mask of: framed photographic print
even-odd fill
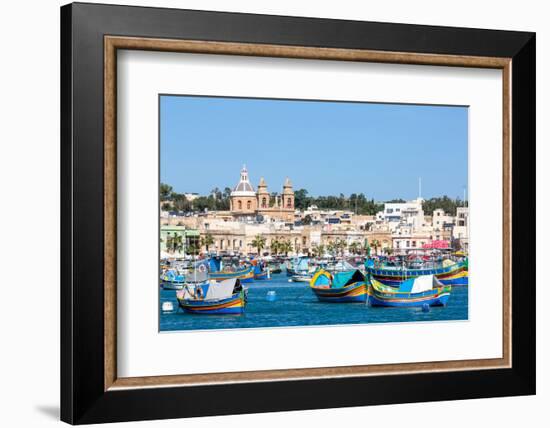
[[[533,33],[89,4],[76,4],[61,7],[62,247],[61,356],[62,420],[75,424],[535,394],[535,261],[532,255],[535,239],[535,37]]]

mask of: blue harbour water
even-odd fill
[[[428,312],[423,312],[421,308],[402,308],[372,307],[363,303],[322,303],[318,301],[307,283],[289,283],[285,273],[276,275],[270,280],[258,281],[248,284],[248,302],[243,315],[204,315],[188,314],[178,308],[175,290],[160,290],[160,304],[167,301],[172,301],[175,310],[170,313],[164,313],[160,309],[160,331],[197,330],[283,327],[358,324],[464,320],[468,320],[468,286],[456,286],[452,290],[447,307],[430,307]],[[274,301],[268,301],[268,291],[275,291],[276,297]]]

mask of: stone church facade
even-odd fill
[[[249,180],[247,168],[244,165],[240,174],[240,180],[234,188],[230,196],[230,210],[232,215],[237,217],[262,215],[263,216],[278,219],[289,222],[293,222],[295,209],[294,202],[294,193],[292,184],[289,178],[286,178],[282,193],[274,196],[269,193],[266,182],[262,176],[256,192]]]

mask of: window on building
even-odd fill
[[[247,209],[250,210],[251,208],[251,201],[249,201],[251,200],[247,201]]]
[[[263,197],[262,200],[262,208],[266,208],[267,206],[267,202],[265,197]]]
[[[238,209],[241,210],[242,210],[242,201],[239,200],[238,203]]]
[[[307,237],[302,237],[302,245],[305,246],[307,241],[306,238]]]
[[[287,198],[287,208],[291,208],[292,206],[291,198]]]
[[[393,213],[393,209],[389,208],[386,210],[386,213],[391,214],[389,213]]]
[[[416,247],[416,241],[412,241],[412,247]]]

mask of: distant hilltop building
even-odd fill
[[[257,192],[249,181],[248,172],[244,165],[240,174],[240,180],[231,193],[230,198],[230,211],[233,216],[250,216],[261,215],[279,219],[294,222],[294,192],[290,179],[286,178],[283,188],[283,192],[274,196],[270,195],[267,189],[267,185],[263,177],[260,179]]]

